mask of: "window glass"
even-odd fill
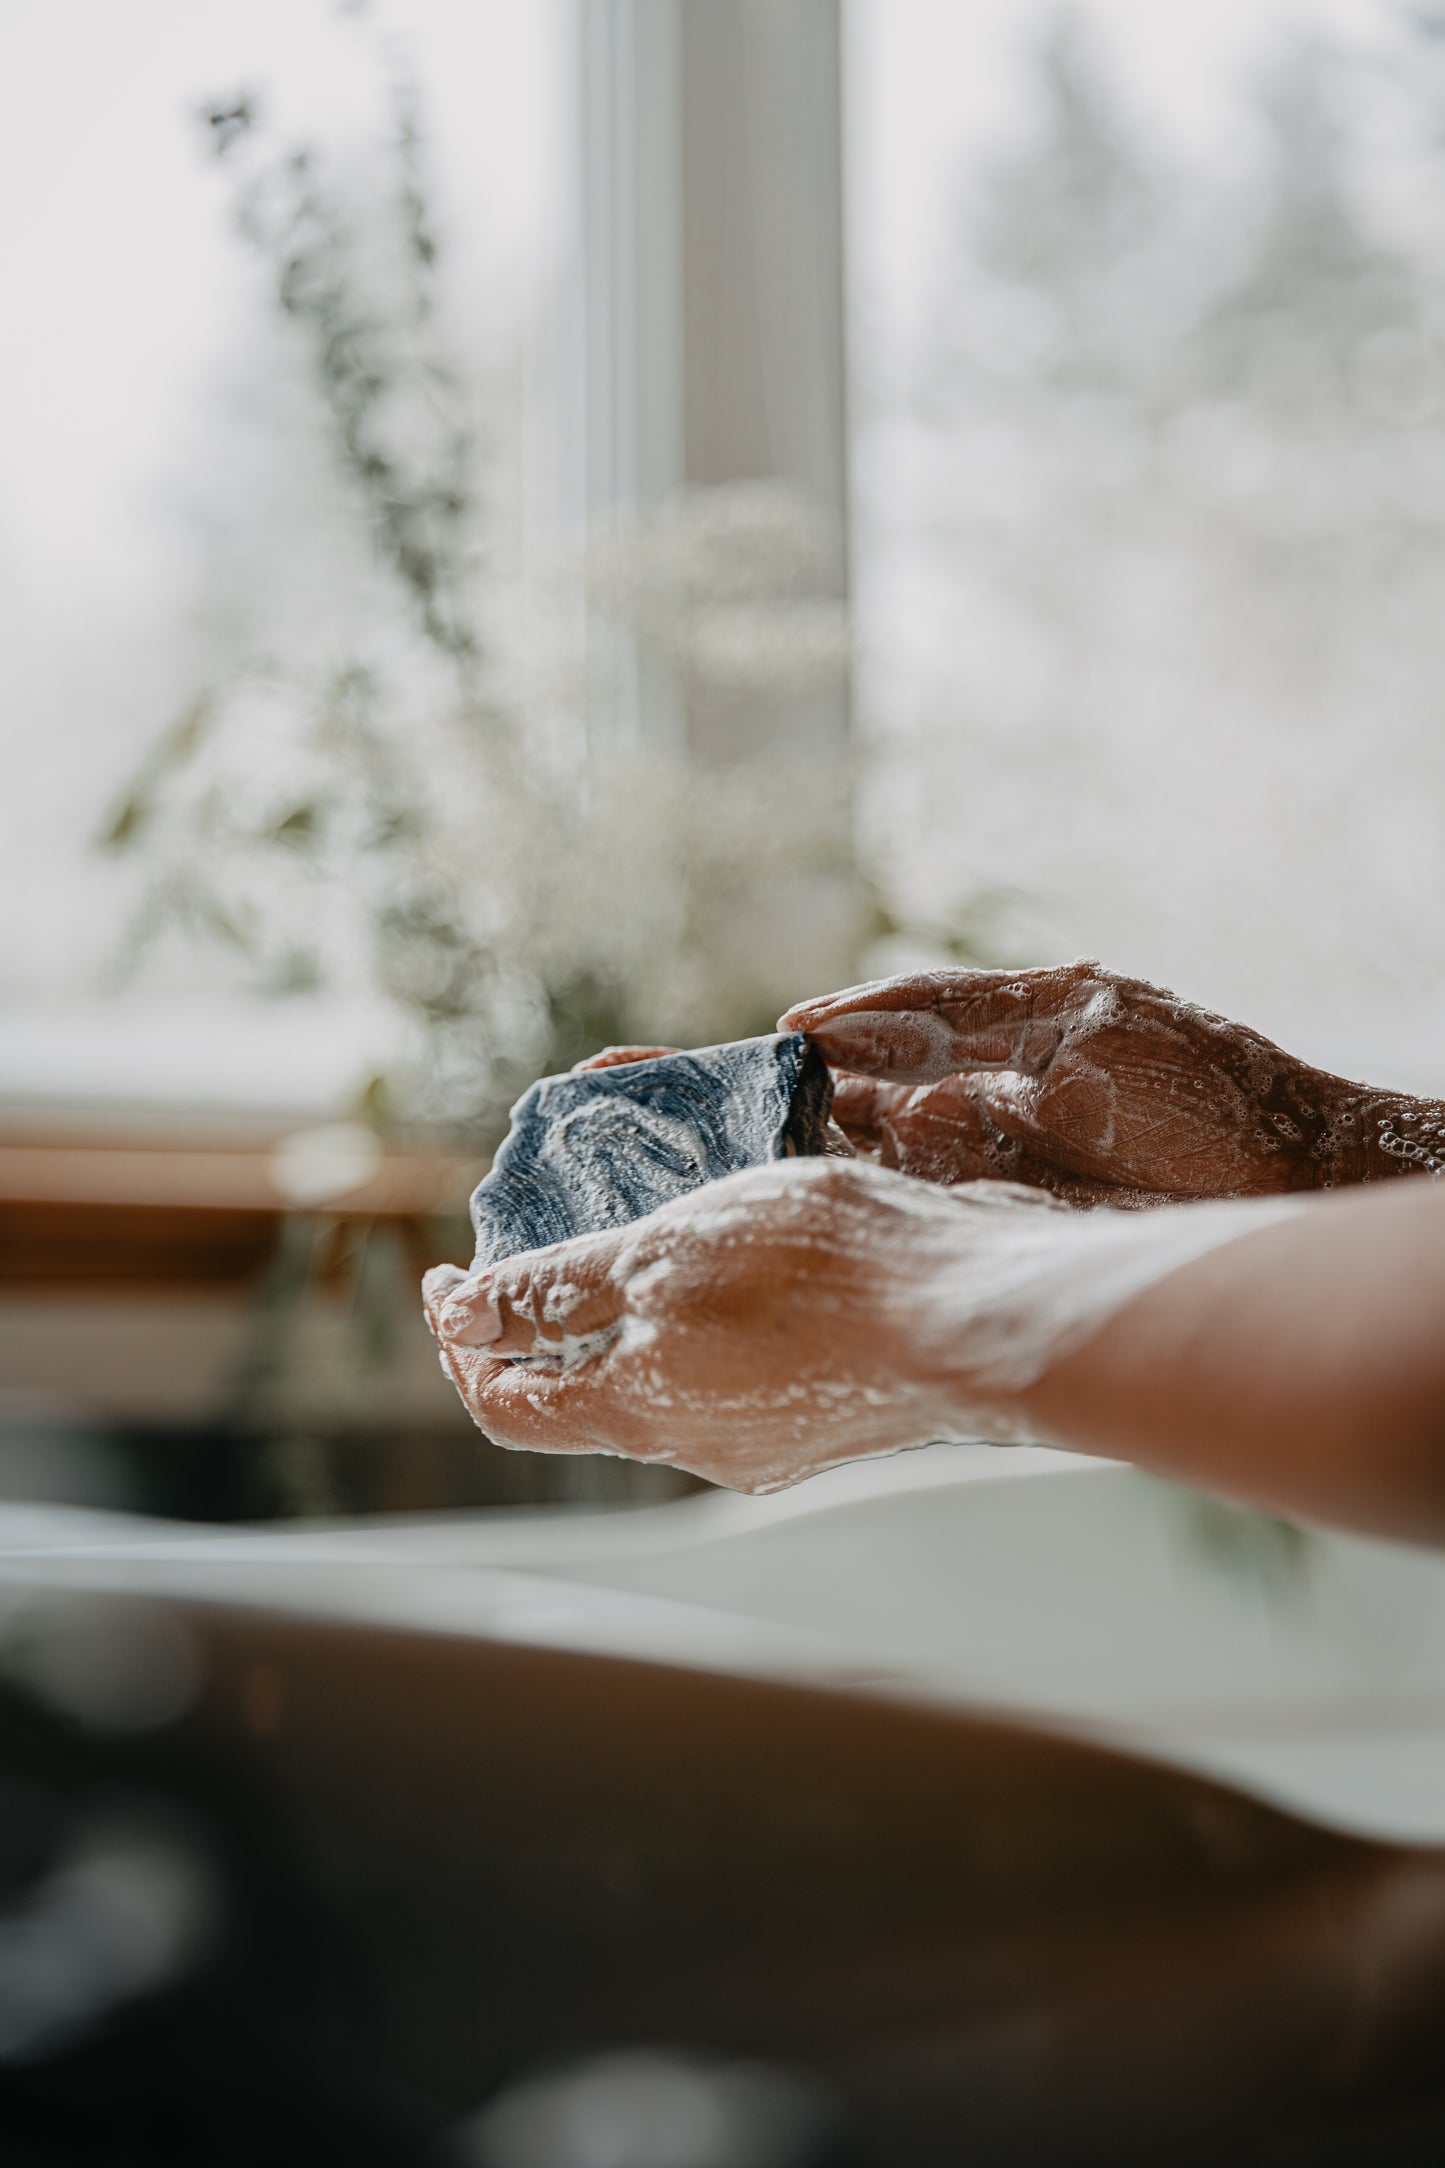
[[[1307,0],[1161,9],[1143,0],[1082,0],[1068,11],[1010,0],[854,0],[849,73],[857,574],[863,722],[875,754],[867,813],[908,921],[934,920],[1000,961],[1096,955],[1254,1023],[1313,1059],[1377,1081],[1438,1088],[1445,1061],[1445,741],[1439,699],[1445,607],[1445,299],[1439,239],[1445,214],[1445,42],[1437,11]]]
[[[562,269],[570,243],[573,116],[564,9],[545,0],[413,0],[392,9],[303,0],[22,0],[0,18],[0,243],[8,333],[0,348],[0,701],[9,781],[0,798],[0,994],[8,1013],[0,1087],[11,1094],[330,1101],[344,1078],[378,1059],[392,1025],[353,955],[351,922],[266,925],[251,956],[250,896],[199,811],[208,790],[233,822],[304,824],[307,800],[286,705],[355,659],[420,670],[413,623],[429,547],[467,562],[498,640],[520,637],[504,602],[546,540],[570,487]],[[176,821],[121,835],[138,786],[189,795],[189,858]],[[187,728],[225,741],[188,765]],[[439,543],[444,491],[468,496]],[[274,853],[265,877],[285,899]]]

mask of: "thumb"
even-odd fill
[[[781,1018],[780,1028],[804,1031],[833,1066],[900,1083],[918,1085],[937,1083],[954,1072],[987,1070],[1042,1074],[1053,1060],[1070,1017],[1080,1014],[1090,997],[1116,981],[1090,958],[1065,966],[1014,970],[961,967],[875,981],[793,1007]]]
[[[959,1068],[953,1033],[941,1011],[959,973],[922,973],[868,982],[792,1006],[779,1020],[778,1029],[800,1031],[811,1039],[831,1066],[863,1076],[910,1086],[938,1081]]]
[[[960,1065],[955,1036],[941,1017],[929,1010],[859,1009],[814,1024],[800,1025],[831,1067],[861,1076],[910,1087],[938,1082],[957,1071]]]

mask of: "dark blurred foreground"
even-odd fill
[[[1159,2160],[1301,2164],[1434,2162],[1445,2156],[1445,1857],[1330,1836],[1206,1782],[1056,1738],[865,1698],[564,1648],[75,1590],[35,1562],[0,1584],[0,2150],[16,2167],[278,2161],[473,2164],[473,2168],[825,2168]]]
[[[590,1506],[654,1502],[696,1486],[678,1472],[590,1456],[504,1454],[481,1439],[440,1367],[420,1309],[420,1281],[428,1265],[471,1256],[465,1200],[486,1159],[387,1145],[363,1123],[286,1131],[279,1123],[88,1117],[50,1124],[0,1111],[0,1497],[116,1507],[183,1520],[252,1521],[557,1504]]]

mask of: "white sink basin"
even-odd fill
[[[0,1515],[0,1580],[114,1586],[387,1617],[425,1627],[625,1650],[666,1662],[766,1671],[1040,1717],[1226,1777],[1313,1816],[1372,1835],[1445,1843],[1445,1556],[1330,1535],[1311,1536],[1297,1572],[1267,1585],[1212,1559],[1191,1535],[1188,1500],[1123,1468],[1030,1449],[940,1448],[841,1470],[771,1500],[708,1495],[637,1513],[487,1516],[263,1531],[199,1531],[114,1517],[18,1507]]]

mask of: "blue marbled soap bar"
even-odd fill
[[[628,1224],[664,1203],[713,1180],[786,1155],[823,1152],[832,1083],[821,1056],[801,1034],[779,1034],[539,1081],[511,1109],[511,1129],[470,1203],[476,1243],[473,1271],[507,1256],[579,1235]]]

